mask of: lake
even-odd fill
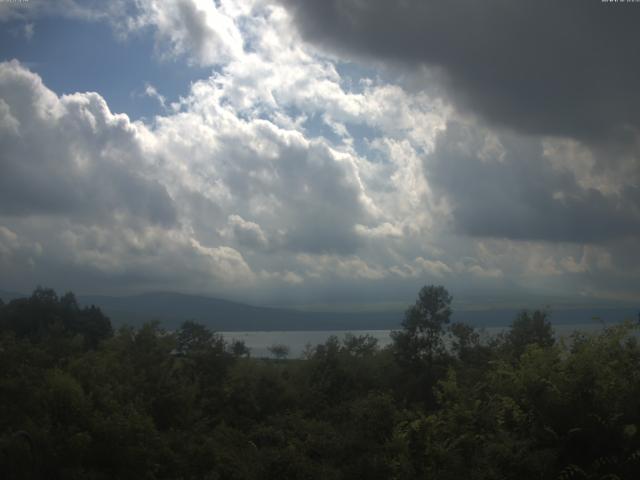
[[[275,344],[283,344],[290,348],[289,358],[301,358],[307,345],[315,346],[324,343],[330,336],[334,335],[341,339],[348,333],[356,335],[370,335],[377,339],[379,347],[385,347],[391,343],[390,330],[369,330],[341,331],[332,330],[330,331],[259,331],[237,332],[219,332],[227,341],[242,340],[251,351],[251,357],[272,357],[268,348]],[[554,324],[553,328],[558,338],[566,337],[576,330],[584,332],[594,332],[604,328],[601,323],[594,322],[583,324]],[[478,330],[484,338],[495,335],[505,330],[507,327],[486,327]]]

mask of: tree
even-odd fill
[[[109,318],[105,316],[99,308],[93,305],[79,310],[75,301],[75,297],[72,302],[67,308],[72,313],[77,311],[77,319],[71,327],[83,335],[85,339],[85,344],[90,348],[96,348],[99,343],[113,335],[113,330]],[[66,295],[63,300],[68,297]]]
[[[77,336],[82,336],[85,347],[89,349],[95,349],[101,341],[111,337],[113,333],[110,320],[95,306],[80,308],[73,293],[68,293],[59,298],[54,290],[38,287],[29,298],[22,298],[14,299],[2,309],[3,313],[0,319],[1,328],[12,330],[19,338],[28,338],[32,341],[39,342],[46,342],[51,345],[51,338],[68,339]]]
[[[218,353],[223,353],[225,346],[225,342],[221,336],[213,333],[205,326],[194,321],[188,320],[183,323],[177,333],[177,351],[180,355],[191,356],[202,355],[209,352],[214,351]]]
[[[405,312],[405,318],[402,323],[403,330],[391,332],[397,358],[403,363],[421,364],[425,363],[430,364],[436,355],[443,353],[444,347],[442,336],[444,325],[449,323],[452,312],[451,307],[452,297],[444,286],[425,286],[420,290],[417,301]]]
[[[545,310],[536,310],[531,313],[525,310],[520,313],[513,322],[510,330],[506,335],[505,339],[513,354],[517,359],[523,353],[528,345],[534,344],[544,348],[553,346],[555,342],[553,329],[549,320],[550,313]]]
[[[287,345],[281,344],[275,344],[269,347],[268,346],[268,350],[277,360],[282,360],[288,357],[290,353],[290,349]]]
[[[363,357],[370,356],[376,353],[378,349],[378,340],[374,337],[368,334],[362,335],[355,335],[351,333],[347,333],[343,340],[343,350],[347,352],[349,355],[357,357]]]
[[[461,361],[470,361],[475,356],[473,355],[481,350],[480,337],[479,333],[471,326],[464,323],[457,322],[450,325],[449,330],[452,337],[452,342],[451,346],[453,351]]]
[[[229,348],[233,356],[240,358],[241,357],[250,357],[250,348],[246,346],[245,340],[239,340],[235,339],[231,344]]]

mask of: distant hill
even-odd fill
[[[25,297],[27,295],[20,293],[1,290],[0,291],[0,299],[5,302],[8,302],[14,299],[19,298]]]
[[[367,330],[383,330],[399,328],[404,315],[403,311],[368,312],[364,313],[308,312],[290,309],[262,307],[202,296],[163,292],[120,297],[112,296],[79,295],[78,300],[82,306],[95,305],[101,308],[116,326],[125,324],[138,325],[151,320],[159,320],[165,328],[177,328],[184,320],[195,320],[217,331],[278,331]],[[638,310],[630,308],[573,308],[552,311],[551,321],[555,324],[588,324],[593,322],[616,323],[627,319],[638,320]],[[478,310],[458,310],[454,309],[452,321],[464,322],[477,327],[505,326],[510,324],[520,310],[515,308]],[[6,302],[26,295],[13,292],[0,291],[0,297]]]
[[[116,325],[127,323],[136,325],[150,320],[159,320],[168,328],[175,328],[186,320],[195,320],[217,331],[306,330],[364,330],[398,328],[402,317],[402,313],[361,313],[305,312],[296,310],[261,307],[201,296],[172,293],[150,293],[133,296],[123,297],[93,296],[79,296],[79,302],[84,305],[93,304],[100,307],[112,320]]]

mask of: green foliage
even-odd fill
[[[396,354],[401,362],[408,364],[418,365],[425,362],[430,364],[436,356],[444,353],[444,345],[442,335],[445,324],[448,324],[452,312],[451,307],[452,297],[443,286],[425,286],[420,291],[416,303],[407,310],[402,325],[404,330],[396,332],[392,335],[396,350]]]
[[[74,295],[70,292],[59,298],[53,290],[38,287],[29,298],[13,300],[1,308],[0,321],[0,329],[13,332],[19,338],[24,338],[32,341],[50,344],[63,338],[78,336],[82,341],[85,348],[95,348],[99,342],[110,337],[113,333],[109,319],[95,306],[79,308]]]
[[[288,357],[290,353],[290,349],[287,345],[281,344],[275,344],[268,347],[268,350],[273,357],[280,360],[284,359]]]
[[[393,354],[401,370],[400,374],[397,378],[399,382],[395,389],[408,401],[423,403],[430,407],[435,406],[435,398],[433,392],[433,387],[446,370],[449,359],[444,340],[445,325],[449,323],[452,312],[451,307],[452,297],[443,286],[425,286],[420,290],[416,303],[406,311],[402,324],[403,330],[391,332],[393,343]]]
[[[548,311],[540,310],[536,310],[532,312],[522,311],[513,322],[511,328],[504,339],[511,352],[515,357],[519,357],[529,345],[537,345],[543,347],[550,347],[554,345],[555,341],[553,330],[549,318],[550,315]]]
[[[167,332],[154,322],[135,329],[127,326],[113,333],[98,309],[80,309],[71,293],[59,298],[52,290],[39,289],[29,298],[0,305],[0,478],[23,479],[363,479],[615,479],[634,479],[640,476],[640,348],[636,325],[626,324],[556,342],[546,312],[521,313],[506,333],[485,342],[471,326],[453,323],[448,330],[451,296],[441,287],[424,287],[390,348],[380,349],[373,337],[348,335],[341,341],[336,336],[308,350],[305,360],[250,359],[245,345],[230,343],[196,322],[185,322],[176,332]]]

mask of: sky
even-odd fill
[[[640,3],[591,0],[487,1],[282,0],[0,0],[0,290],[29,292],[38,284],[77,292],[121,295],[153,291],[194,293],[267,305],[385,306],[413,300],[422,284],[443,284],[460,300],[488,305],[544,301],[555,303],[640,303]]]

